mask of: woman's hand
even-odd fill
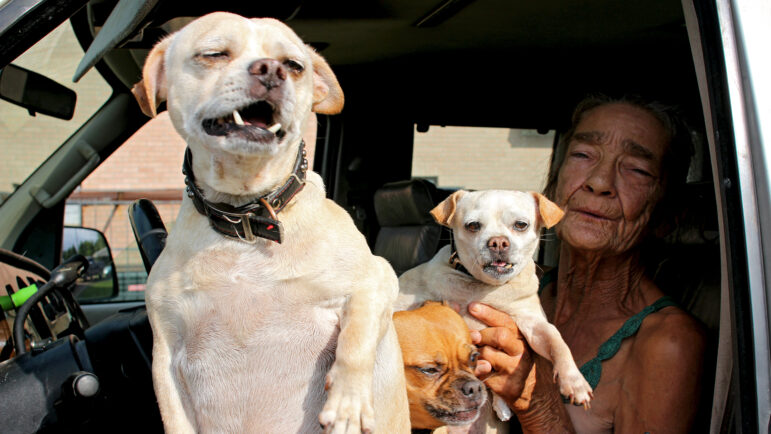
[[[511,408],[516,411],[528,410],[535,384],[535,371],[530,348],[511,317],[505,313],[480,303],[471,303],[469,307],[469,313],[490,327],[477,331],[471,331],[472,342],[479,347],[480,358],[475,371],[475,375],[484,381],[487,386],[506,401]]]
[[[574,432],[573,426],[561,400],[558,390],[553,383],[551,364],[548,360],[534,355],[512,318],[507,314],[480,303],[473,303],[469,305],[469,313],[490,327],[479,331],[471,331],[472,342],[479,346],[480,358],[475,373],[494,392],[503,398],[518,418],[524,433],[561,432]]]

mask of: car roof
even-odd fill
[[[506,0],[389,0],[367,1],[341,0],[318,2],[287,1],[270,4],[223,0],[216,3],[217,10],[227,10],[247,16],[271,16],[285,21],[306,41],[318,49],[335,70],[347,95],[366,90],[373,99],[382,99],[382,104],[420,123],[545,128],[559,128],[573,104],[588,93],[642,93],[656,98],[675,101],[700,113],[698,93],[681,3],[676,0],[655,0],[643,2],[549,0],[537,2],[513,2]],[[210,3],[145,0],[95,0],[85,4],[87,18],[72,22],[84,48],[89,48],[77,76],[102,59],[126,89],[138,80],[145,55],[156,41],[193,19],[213,10]],[[6,40],[9,32],[3,32],[1,41]]]

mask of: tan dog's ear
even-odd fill
[[[166,99],[167,84],[165,70],[165,63],[164,59],[166,50],[170,43],[172,38],[166,38],[155,45],[147,57],[143,69],[143,78],[133,86],[132,91],[143,113],[150,117],[155,117],[157,114],[157,106]]]
[[[550,228],[559,222],[564,215],[564,211],[558,206],[543,195],[536,192],[532,192],[539,210],[539,219],[546,228]]]
[[[344,103],[344,97],[343,92],[335,76],[327,62],[312,48],[308,47],[313,63],[313,102],[312,111],[318,113],[331,115],[341,113]]]
[[[445,226],[450,227],[451,221],[456,209],[457,201],[467,192],[463,190],[458,190],[453,193],[429,212],[439,224]]]

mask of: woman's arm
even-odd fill
[[[617,432],[648,432],[681,433],[688,432],[694,421],[698,406],[702,376],[702,362],[705,346],[705,335],[698,323],[680,309],[649,316],[650,323],[641,328],[633,346],[626,377],[614,419]]]
[[[525,433],[536,432],[575,432],[553,379],[551,363],[532,352],[510,316],[486,305],[473,302],[469,307],[469,313],[490,327],[479,331],[472,332],[472,341],[480,347],[480,359],[475,372],[493,391],[504,399],[517,416]]]

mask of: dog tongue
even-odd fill
[[[497,267],[504,267],[508,264],[506,262],[502,261],[495,261],[491,264]]]

